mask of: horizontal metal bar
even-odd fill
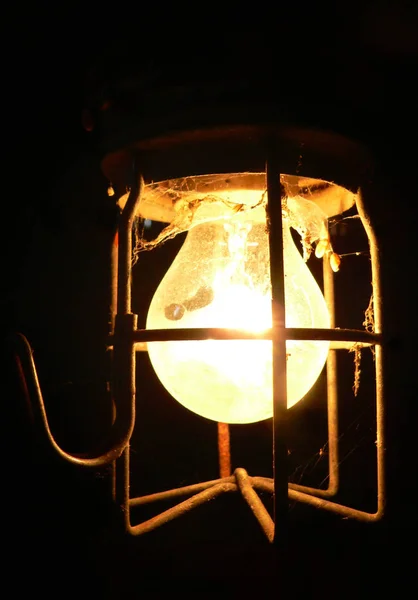
[[[239,489],[243,497],[247,502],[269,541],[273,543],[275,527],[274,522],[258,495],[252,486],[252,479],[248,474],[244,468],[238,468],[234,471]]]
[[[239,489],[235,483],[220,483],[209,488],[171,508],[148,520],[138,525],[129,527],[129,533],[132,535],[139,535],[147,533],[188,512],[200,505],[212,500],[223,493],[235,492]]]
[[[235,483],[235,476],[231,476],[225,478],[207,481],[205,482],[182,487],[138,497],[129,499],[129,503],[130,507],[138,506],[169,499],[184,496],[202,491],[220,483]]]
[[[370,513],[349,507],[306,493],[293,489],[289,483],[289,499],[309,504],[317,508],[330,511],[345,517],[354,519],[365,522],[371,522],[378,521],[383,515],[383,511],[379,510],[375,513]],[[250,477],[253,487],[262,491],[274,493],[274,485],[272,479],[260,477]],[[313,490],[317,492],[320,490]]]
[[[383,512],[379,510],[375,513],[369,513],[349,507],[307,494],[295,490],[289,489],[289,499],[290,499],[309,504],[319,509],[327,510],[348,518],[352,518],[364,522],[374,522],[379,520],[383,517]]]
[[[358,342],[354,342],[350,341],[349,342],[339,341],[331,341],[329,349],[332,350],[352,350],[355,345],[359,349],[363,348],[367,348],[371,347],[375,345],[374,343]],[[134,345],[134,350],[137,352],[148,352],[148,347],[146,342],[136,342]],[[113,346],[108,346],[109,350]]]
[[[223,340],[272,340],[274,333],[272,329],[257,333],[234,329],[202,328],[190,328],[186,329],[144,329],[133,331],[133,340],[135,344],[147,342],[176,341],[195,341],[208,339]],[[348,329],[281,328],[277,333],[287,340],[302,341],[323,341],[351,343],[360,343],[374,345],[380,345],[384,342],[382,335],[369,332],[364,330]],[[113,336],[109,335],[108,340],[110,347],[113,342]]]
[[[351,350],[355,345],[359,348],[365,348],[374,346],[376,344],[369,342],[364,342],[342,341],[330,341],[330,350]],[[148,352],[147,342],[137,342],[133,345],[136,352]]]

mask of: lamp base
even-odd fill
[[[245,469],[237,468],[232,476],[222,478],[136,498],[129,500],[129,508],[160,501],[193,494],[190,498],[140,524],[128,527],[128,533],[132,535],[140,535],[151,531],[184,514],[206,502],[215,498],[224,493],[239,492],[248,504],[270,543],[274,541],[274,521],[265,507],[256,490],[273,492],[273,479],[257,477],[250,477]]]

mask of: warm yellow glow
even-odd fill
[[[200,224],[190,230],[183,246],[153,297],[148,314],[147,328],[187,328],[208,327],[240,329],[252,332],[262,332],[272,327],[268,237],[264,207],[238,212],[227,210],[222,202],[210,204],[211,220],[206,221],[209,207],[203,205],[196,211],[195,218]],[[206,341],[154,342],[148,344],[150,360],[160,380],[173,397],[190,410],[212,420],[230,423],[249,423],[272,417],[272,342],[262,340],[204,340]],[[329,316],[322,293],[294,244],[288,227],[284,227],[284,243],[286,327],[329,327]],[[305,342],[287,341],[287,377],[288,407],[292,406],[306,394],[315,382],[324,366],[329,346],[328,342]],[[254,205],[260,196],[258,192],[252,191]]]

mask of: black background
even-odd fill
[[[110,419],[110,408],[102,377],[109,363],[104,348],[108,325],[108,251],[115,223],[114,203],[106,195],[107,182],[99,170],[98,133],[86,133],[80,124],[92,79],[139,62],[143,76],[160,81],[177,70],[182,81],[198,72],[213,76],[215,69],[268,72],[269,67],[287,82],[287,95],[310,114],[326,115],[329,125],[370,145],[381,161],[380,172],[399,197],[381,204],[383,247],[392,248],[394,287],[416,272],[414,257],[416,142],[417,15],[411,9],[388,3],[326,9],[282,7],[271,15],[262,4],[246,15],[242,6],[230,15],[208,6],[196,13],[178,8],[86,7],[73,4],[7,10],[3,31],[4,98],[3,121],[6,162],[3,209],[4,256],[2,328],[5,334],[21,330],[31,341],[48,412],[57,439],[66,449],[76,452],[94,447],[104,434]],[[163,587],[181,583],[192,595],[208,593],[207,582],[223,587],[217,594],[244,592],[250,584],[260,591],[308,589],[313,597],[327,591],[329,577],[339,598],[350,583],[358,591],[389,578],[400,590],[413,583],[413,570],[416,565],[414,501],[415,462],[406,440],[413,442],[415,386],[412,355],[408,353],[399,393],[401,408],[397,432],[403,439],[395,466],[399,488],[398,512],[387,529],[358,526],[292,507],[292,539],[287,557],[278,556],[267,546],[247,510],[234,498],[223,498],[146,539],[125,540],[113,532],[119,513],[108,500],[108,471],[82,472],[54,459],[34,438],[10,358],[6,351],[3,424],[5,565],[15,590],[44,590],[56,596],[160,597]],[[145,356],[140,358],[139,373],[146,386],[144,417],[134,435],[132,463],[142,476],[133,481],[133,493],[149,492],[216,477],[216,428],[172,403],[153,376]],[[321,483],[325,463],[318,453],[326,439],[320,399],[295,413],[293,471],[297,480],[306,465],[304,483]],[[356,409],[347,409],[343,415],[348,433],[341,440],[346,455],[352,444],[356,451],[345,465],[351,499],[370,501],[369,471],[357,476],[363,458],[364,440],[373,442],[373,435],[361,430]],[[264,423],[232,432],[237,461],[255,474],[270,475],[270,424]],[[148,274],[133,304],[141,316],[158,282],[169,265],[174,250],[163,247],[153,271],[139,263],[136,274]],[[398,292],[405,295],[403,315],[398,312],[391,328],[395,331],[405,325],[414,333],[416,297],[413,284],[402,284]],[[368,281],[356,295],[359,310],[368,299]],[[366,405],[366,430],[373,421],[372,409]],[[347,262],[354,280],[362,268]],[[361,498],[361,482],[366,488],[365,498]]]

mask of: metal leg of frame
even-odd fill
[[[238,487],[242,495],[254,514],[267,538],[270,542],[274,542],[275,528],[275,524],[255,490],[253,489],[252,479],[248,474],[245,469],[239,468],[235,470],[235,475]]]
[[[380,343],[375,348],[376,405],[376,424],[377,436],[376,440],[377,452],[377,470],[378,504],[377,513],[380,519],[383,515],[385,510],[386,500],[386,464],[385,455],[386,451],[385,447],[386,433],[386,414],[384,381],[383,370],[383,355],[384,349]],[[375,333],[382,334],[382,328],[383,300],[381,292],[380,277],[380,256],[376,237],[360,193],[357,200],[357,208],[368,237],[371,257],[373,297],[374,327]]]
[[[169,500],[179,497],[195,494],[221,483],[235,483],[236,481],[235,476],[229,476],[229,477],[217,479],[172,489],[143,496],[134,498],[130,498],[129,503],[131,507],[144,505],[160,501]]]

